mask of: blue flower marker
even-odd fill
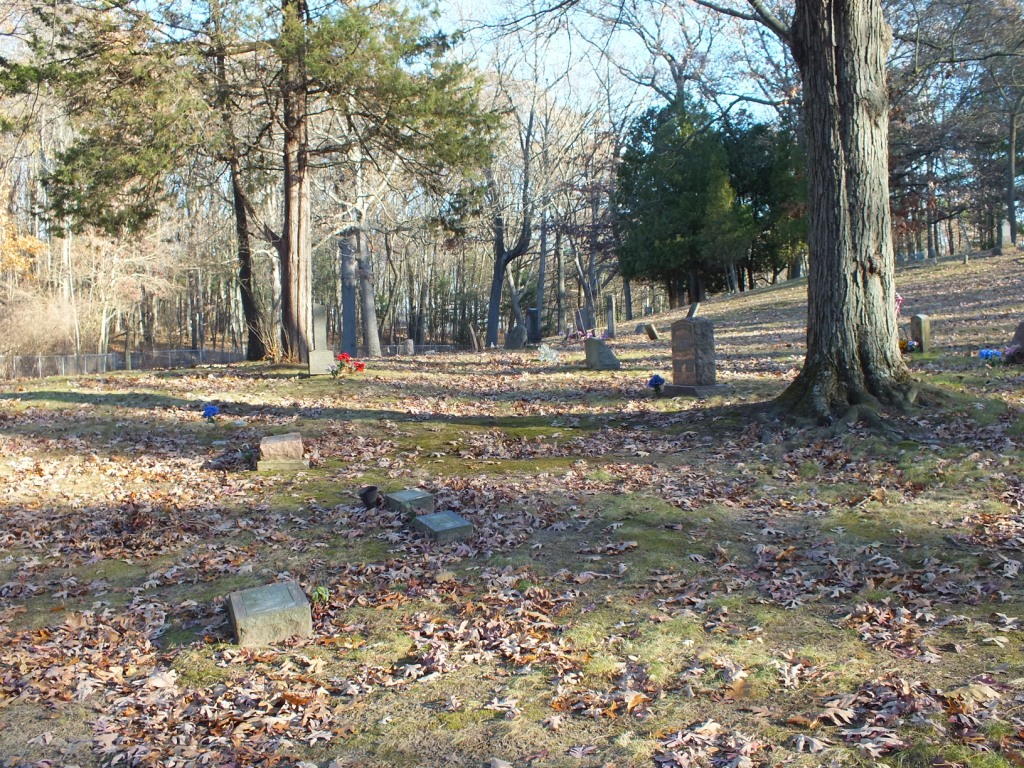
[[[653,389],[656,395],[661,396],[662,388],[666,382],[664,378],[658,374],[654,374],[647,383],[646,387]]]
[[[219,413],[219,407],[212,405],[206,405],[201,416],[206,420],[212,423],[215,419],[215,418]]]
[[[1001,351],[994,349],[981,349],[979,352],[979,356],[981,359],[988,360],[998,359],[1002,357]]]

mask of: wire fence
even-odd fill
[[[19,356],[0,357],[0,378],[42,378],[50,376],[66,376],[102,373],[127,369],[125,355],[121,353],[102,354]],[[201,364],[225,364],[244,360],[246,355],[242,351],[177,349],[173,350],[140,351],[131,353],[131,369],[140,370],[167,368],[183,368]]]

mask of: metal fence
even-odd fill
[[[127,368],[124,353],[100,354],[24,356],[0,357],[0,378],[37,378],[89,374],[123,370]],[[224,364],[245,360],[245,354],[239,351],[178,349],[174,350],[140,351],[131,353],[131,368],[137,370],[165,368],[182,368],[200,364]]]
[[[415,345],[415,355],[448,353],[456,351],[457,347],[453,345],[434,344],[436,345]],[[403,345],[384,345],[381,351],[383,356],[397,356],[403,354]]]

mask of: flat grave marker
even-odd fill
[[[413,529],[424,534],[437,543],[443,544],[471,538],[474,532],[473,524],[453,511],[443,511],[416,517],[413,522]]]
[[[429,514],[434,512],[434,498],[432,494],[417,488],[413,488],[385,494],[387,507],[393,511],[399,512],[409,517]]]
[[[229,595],[228,604],[229,616],[239,646],[249,647],[273,644],[294,636],[307,637],[313,635],[311,608],[308,600],[297,582],[283,582],[233,592]]]

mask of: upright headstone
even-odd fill
[[[915,343],[919,352],[924,353],[930,352],[932,347],[931,342],[930,319],[927,315],[916,314],[911,317],[910,326],[910,332],[911,338]]]
[[[692,302],[689,306],[686,318],[691,320],[695,318],[699,311],[700,305],[700,301],[696,302]]]
[[[649,305],[645,305],[643,308],[643,312],[644,316],[652,316],[655,312],[653,306]]]
[[[644,326],[644,330],[648,336],[649,340],[660,340],[660,335],[655,325],[653,324],[647,324]]]
[[[328,375],[337,364],[337,360],[328,345],[327,336],[327,319],[326,308],[320,304],[314,304],[312,308],[313,337],[312,342],[312,348],[308,351],[309,359],[308,370],[310,375]]]
[[[608,338],[615,338],[616,332],[615,322],[616,318],[615,298],[612,294],[606,297],[606,333]]]
[[[294,636],[308,637],[313,634],[311,610],[308,600],[296,581],[269,585],[234,592],[229,595],[228,602],[229,617],[235,633],[238,645],[245,647],[268,645],[282,641]]]
[[[529,343],[534,344],[540,343],[542,340],[540,317],[540,308],[532,307],[527,310],[526,316],[527,326],[527,339]]]
[[[515,325],[506,334],[505,348],[509,350],[520,350],[525,348],[528,336],[527,329],[521,325]]]
[[[257,466],[257,471],[295,470],[308,468],[309,464],[304,458],[304,452],[301,434],[295,432],[269,436],[261,439]]]
[[[617,357],[612,350],[603,340],[595,338],[586,338],[584,341],[585,346],[586,364],[590,369],[597,370],[620,370],[621,364]]]
[[[714,393],[718,388],[716,384],[715,357],[713,324],[708,319],[697,318],[693,319],[682,319],[672,324],[672,348],[673,382],[663,387],[663,394],[670,397],[679,395],[702,396]]]
[[[400,345],[400,354],[406,356],[415,356],[415,343],[414,339],[408,338]]]
[[[1012,236],[1010,222],[1006,219],[1002,219],[1000,225],[998,248],[1001,252],[1009,248],[1012,244]]]

